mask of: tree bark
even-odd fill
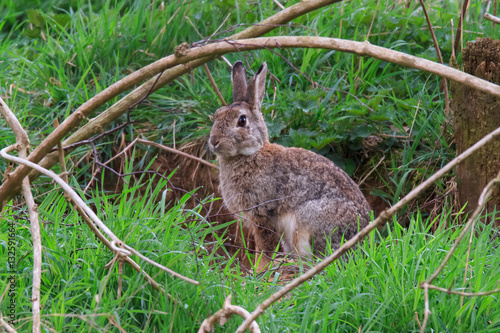
[[[453,82],[451,84],[453,119],[457,156],[471,146],[486,134],[500,127],[500,98],[476,90],[459,83]],[[476,208],[481,191],[500,170],[500,139],[497,138],[481,149],[463,163],[456,167],[456,178],[458,193],[458,201],[461,207],[467,203],[466,211],[471,211]],[[500,40],[493,40],[489,38],[477,38],[475,42],[467,42],[467,46],[463,51],[463,63],[464,71],[475,76],[500,85]],[[495,205],[500,211],[500,190],[496,189],[492,195],[492,198],[487,205],[488,212],[492,212]],[[493,217],[486,220],[493,221]],[[500,220],[495,224],[500,225]]]

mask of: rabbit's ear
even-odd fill
[[[246,99],[247,90],[246,71],[244,67],[243,62],[239,61],[233,65],[232,70],[232,76],[233,98],[233,102],[240,102]]]
[[[260,110],[261,106],[265,93],[265,86],[267,70],[267,64],[264,62],[261,66],[256,74],[249,83],[248,90],[247,101],[252,105],[256,107],[256,109]]]

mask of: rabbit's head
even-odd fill
[[[233,64],[232,73],[233,103],[217,110],[214,115],[214,123],[210,132],[209,145],[210,150],[216,154],[223,157],[233,157],[239,155],[251,155],[258,151],[264,144],[269,141],[267,129],[261,111],[261,107],[265,91],[265,82],[267,70],[267,64],[263,63],[256,74],[247,84],[246,75],[246,71],[241,60]]]

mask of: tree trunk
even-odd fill
[[[457,156],[487,134],[500,126],[500,99],[457,83],[451,82],[453,121]],[[496,139],[467,159],[456,168],[456,178],[458,193],[458,201],[461,207],[467,203],[466,211],[470,211],[477,207],[478,199],[483,189],[491,179],[495,177],[500,170],[500,139]],[[493,40],[489,38],[477,38],[475,42],[467,42],[467,46],[463,51],[463,63],[464,71],[475,76],[500,85],[500,40]],[[492,211],[495,205],[500,211],[500,191],[497,188],[487,206],[488,212]]]

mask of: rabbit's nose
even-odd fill
[[[217,148],[217,146],[218,146],[220,142],[220,138],[217,136],[211,136],[210,138],[210,142],[213,147]]]

